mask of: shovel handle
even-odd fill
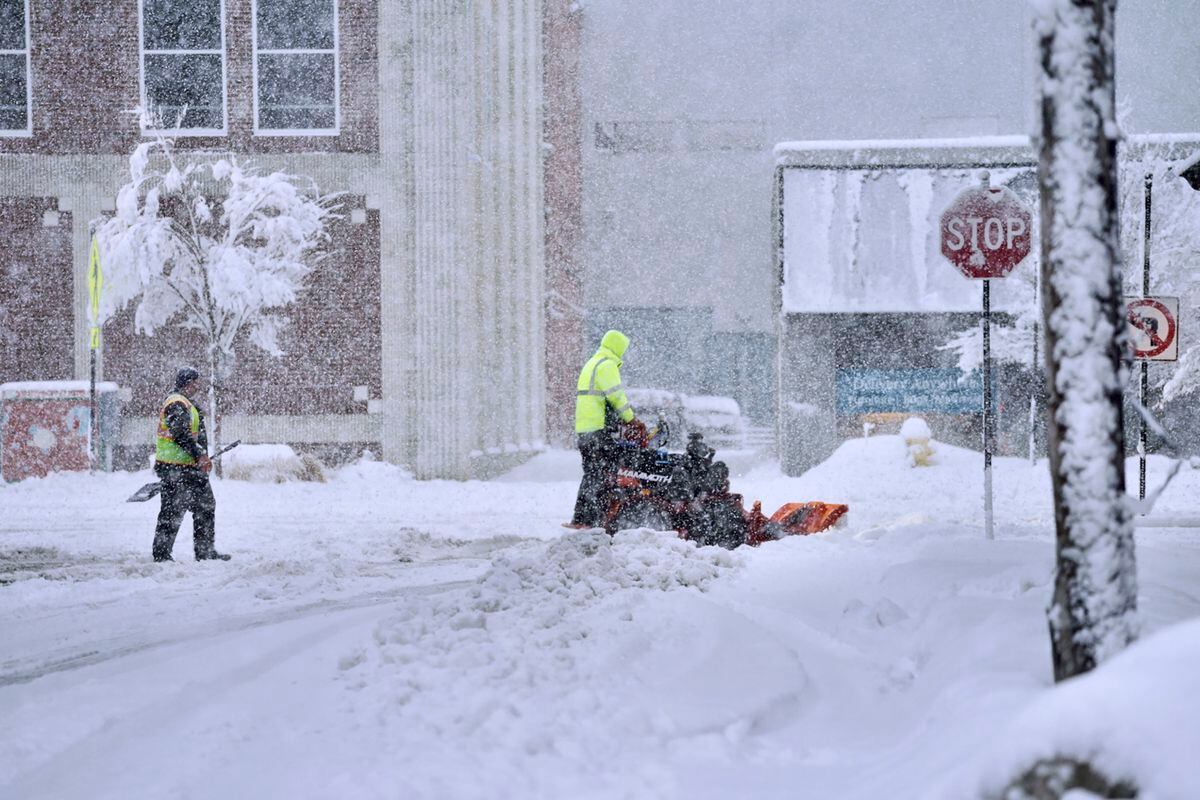
[[[239,439],[228,445],[222,448],[215,454],[210,459],[216,461],[220,456],[238,446],[242,441]]]

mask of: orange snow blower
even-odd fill
[[[704,545],[716,545],[731,549],[746,544],[754,546],[790,535],[804,535],[828,530],[844,518],[848,511],[847,505],[819,502],[787,503],[768,518],[762,513],[761,502],[755,501],[751,510],[745,511],[742,495],[729,492],[729,470],[724,462],[714,460],[715,450],[704,442],[700,433],[691,433],[684,453],[670,453],[654,444],[667,439],[665,422],[653,434],[640,438],[618,439],[619,452],[606,486],[607,503],[603,525],[609,534],[628,528],[647,528],[676,531],[680,537]]]

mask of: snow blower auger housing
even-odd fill
[[[617,441],[620,449],[615,468],[607,479],[604,529],[610,534],[623,529],[646,527],[661,530],[675,530],[681,537],[701,545],[716,545],[730,549],[746,544],[756,545],[790,535],[805,535],[826,530],[843,519],[848,510],[847,505],[819,502],[787,503],[768,518],[762,512],[759,500],[748,512],[744,507],[742,495],[730,492],[729,471],[725,462],[714,461],[715,450],[704,442],[701,433],[691,433],[684,453],[671,453],[656,447],[655,442],[666,441],[666,424],[661,423],[654,433],[640,441],[623,438]]]

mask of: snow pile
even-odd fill
[[[640,768],[640,775],[613,775],[611,765],[677,729],[696,703],[676,704],[679,715],[655,716],[638,695],[629,695],[638,670],[629,663],[650,651],[655,641],[682,627],[678,619],[652,613],[655,595],[685,594],[689,603],[712,582],[741,564],[739,557],[718,548],[698,548],[669,534],[643,530],[621,532],[614,537],[592,532],[572,534],[522,555],[501,556],[476,584],[407,605],[401,615],[376,627],[374,648],[359,648],[340,661],[343,678],[355,692],[351,698],[355,716],[378,720],[386,736],[406,744],[397,751],[412,750],[412,742],[429,741],[431,752],[417,753],[403,771],[405,796],[584,796],[604,796],[608,790],[640,783],[653,795],[662,788],[653,768]],[[454,748],[439,747],[436,742],[454,740]],[[478,775],[478,785],[471,786],[465,775]]]
[[[319,461],[311,455],[299,455],[287,444],[243,444],[223,456],[224,468],[224,477],[235,480],[282,483],[289,480],[324,482],[326,478],[324,469]]]
[[[413,481],[412,473],[406,468],[380,460],[373,451],[365,450],[359,459],[330,471],[327,476],[332,481],[372,484],[390,484],[394,481]]]
[[[900,435],[906,442],[910,442],[914,440],[923,439],[927,441],[932,438],[932,433],[926,421],[919,417],[909,417],[902,425],[900,431]]]
[[[612,539],[560,528],[578,486],[578,452],[546,452],[496,482],[415,481],[397,467],[368,459],[330,472],[328,483],[216,481],[219,548],[235,554],[232,562],[192,562],[186,522],[171,565],[148,560],[157,504],[123,502],[150,474],[61,474],[0,486],[0,715],[13,735],[0,738],[0,797],[517,798],[837,798],[843,800],[982,798],[1048,756],[1101,753],[1096,765],[1132,776],[1148,799],[1200,798],[1180,756],[1195,749],[1196,686],[1183,665],[1196,661],[1196,627],[1180,627],[1137,645],[1084,679],[1053,688],[1044,613],[1053,589],[1053,514],[1046,461],[994,458],[997,538],[986,540],[980,522],[982,454],[940,443],[936,464],[911,470],[902,436],[848,440],[830,459],[796,479],[764,464],[734,486],[769,509],[798,500],[850,503],[847,528],[731,552],[698,549],[667,534],[627,531]],[[1200,531],[1155,526],[1138,530],[1139,614],[1150,632],[1199,616]],[[1200,470],[1184,470],[1164,495],[1156,515],[1194,517]],[[1152,455],[1149,484],[1158,485],[1172,462]]]
[[[506,483],[528,482],[541,483],[568,482],[577,486],[582,474],[580,454],[575,450],[549,449],[536,455],[493,480],[497,482]]]
[[[1063,757],[1089,763],[1111,782],[1121,780],[1134,783],[1142,797],[1166,800],[1200,797],[1200,771],[1196,767],[1196,720],[1200,718],[1200,675],[1195,667],[1200,660],[1200,619],[1173,626],[1119,654],[1095,670],[1036,697],[1010,725],[984,758],[960,775],[945,791],[944,797],[1001,797],[1006,786],[1038,762]]]

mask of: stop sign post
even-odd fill
[[[968,279],[983,279],[982,322],[983,344],[983,418],[985,531],[989,539],[994,538],[992,506],[992,466],[993,416],[991,411],[990,300],[990,279],[1005,278],[1031,251],[1032,214],[1012,191],[1005,187],[991,187],[989,172],[980,173],[981,185],[961,192],[943,212],[940,221],[941,254]]]

